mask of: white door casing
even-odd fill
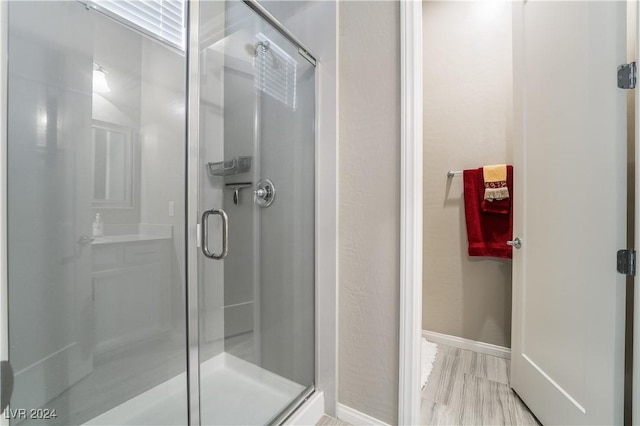
[[[625,277],[616,272],[615,251],[626,246],[626,92],[616,87],[616,67],[626,61],[626,2],[536,2],[514,3],[514,172],[514,235],[523,240],[522,250],[514,250],[513,266],[512,349],[511,385],[543,424],[622,424],[623,409],[624,311]]]

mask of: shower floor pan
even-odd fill
[[[222,353],[201,364],[201,407],[201,425],[262,425],[268,422],[304,391],[305,387],[227,353]],[[183,373],[90,420],[84,425],[175,425],[186,424],[187,418],[186,391],[186,374]]]

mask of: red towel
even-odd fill
[[[497,214],[503,214],[505,215],[510,214],[511,206],[511,198],[505,198],[507,199],[490,201],[483,199],[481,201],[481,211],[485,212]],[[506,167],[511,167],[510,165]],[[511,188],[508,189],[511,190]]]
[[[512,229],[513,225],[511,205],[513,201],[513,166],[507,166],[507,185],[510,196],[508,200],[509,204],[507,210],[508,214],[504,214],[504,204],[492,206],[484,206],[490,210],[486,212],[482,207],[484,199],[484,185],[482,168],[463,171],[464,189],[465,213],[468,241],[468,256],[487,256],[512,259],[512,247],[507,245],[507,241],[512,239]],[[485,203],[489,205],[493,203]]]

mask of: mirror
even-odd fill
[[[103,208],[133,208],[133,161],[134,151],[132,133],[131,129],[111,123],[94,120],[92,127],[92,141],[94,178],[93,191],[93,206]]]

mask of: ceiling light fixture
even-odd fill
[[[93,91],[97,93],[107,93],[111,91],[106,78],[107,71],[95,62],[93,64]]]

